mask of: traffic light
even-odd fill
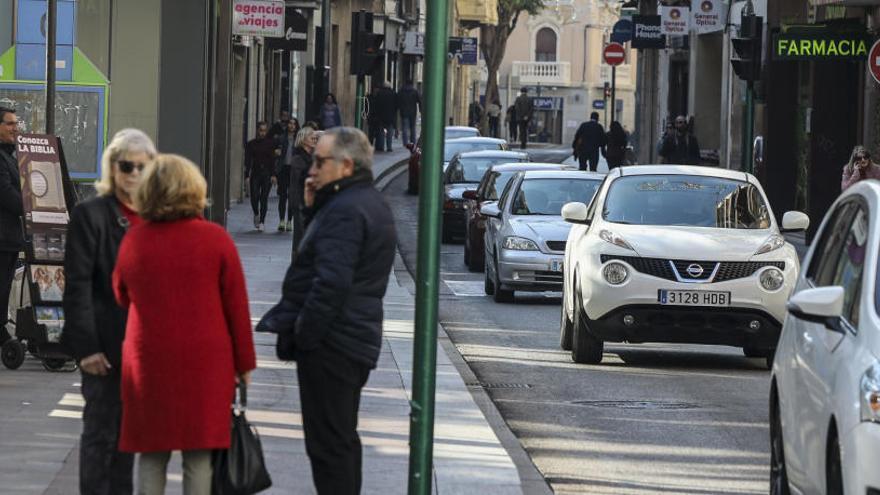
[[[384,57],[384,52],[381,47],[384,40],[384,35],[373,33],[373,13],[362,10],[352,13],[351,61],[350,74],[362,76],[371,74]]]
[[[747,81],[756,81],[761,79],[763,17],[743,14],[739,31],[739,36],[731,40],[736,55],[730,59],[734,71],[740,79]]]
[[[605,82],[604,85],[604,98],[607,99],[611,97],[612,93],[611,86],[609,82]]]

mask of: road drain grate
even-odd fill
[[[488,383],[468,382],[465,386],[472,387],[480,387],[488,389],[525,389],[532,388],[532,385],[524,383]]]
[[[572,404],[579,405],[602,408],[606,408],[636,410],[679,410],[700,408],[700,406],[692,403],[669,401],[628,400],[620,400],[616,401],[608,400],[584,400],[580,401],[573,401]]]

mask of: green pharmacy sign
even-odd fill
[[[774,60],[863,60],[867,58],[871,43],[870,38],[865,33],[842,34],[835,33],[831,34],[816,29],[817,32],[778,33],[772,37],[771,55]]]

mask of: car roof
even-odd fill
[[[479,136],[471,136],[473,137],[454,138],[445,140],[446,143],[492,143],[503,144],[507,142],[506,140],[498,138],[485,137]]]
[[[459,159],[470,158],[509,158],[513,159],[518,158],[528,158],[528,154],[520,152],[503,150],[481,150],[477,151],[462,152],[457,155]]]
[[[524,163],[502,163],[496,164],[490,167],[490,170],[500,172],[511,171],[515,172],[519,171],[534,170],[570,170],[573,168],[564,164],[557,163],[522,162]]]
[[[573,179],[591,179],[599,181],[603,180],[605,177],[605,173],[590,172],[578,170],[560,170],[556,171],[540,170],[523,171],[524,180],[535,179],[545,179],[549,178],[556,179],[564,178]]]
[[[639,165],[637,166],[616,167],[613,171],[609,172],[610,177],[628,176],[637,175],[691,175],[723,178],[749,182],[754,183],[758,181],[750,174],[739,171],[715,167],[686,165]]]
[[[443,131],[448,131],[452,130],[457,131],[469,131],[478,132],[480,131],[476,128],[467,126],[446,126]]]

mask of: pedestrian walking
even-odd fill
[[[392,152],[392,141],[396,130],[397,108],[397,96],[390,84],[386,82],[378,92],[376,98],[376,107],[372,110],[377,112],[381,131],[380,139],[384,136],[384,151]],[[377,150],[382,151],[383,147],[377,147]]]
[[[499,126],[502,109],[499,101],[496,97],[487,107],[487,111],[489,127],[489,132],[492,137],[499,137]]]
[[[67,232],[64,266],[66,278],[63,300],[65,319],[62,342],[74,358],[78,360],[81,373],[81,392],[85,401],[79,456],[79,493],[108,495],[131,494],[134,456],[118,450],[122,405],[120,394],[122,345],[125,334],[127,312],[116,304],[112,286],[112,275],[120,245],[128,228],[139,224],[142,219],[136,214],[133,198],[145,169],[156,155],[154,144],[146,134],[136,129],[125,129],[116,133],[103,153],[101,178],[96,184],[98,196],[80,203],[72,210]]]
[[[310,459],[314,483],[320,495],[356,495],[361,491],[361,444],[356,429],[361,390],[378,360],[382,339],[382,303],[395,253],[396,235],[390,208],[383,197],[373,186],[372,152],[366,136],[357,129],[344,127],[328,131],[319,139],[307,182],[305,202],[309,209],[309,233],[300,246],[283,284],[281,307],[285,307],[283,321],[296,321],[295,325],[279,329],[278,354],[296,356],[306,450]]]
[[[596,171],[598,167],[600,151],[605,156],[605,148],[607,141],[605,130],[599,122],[599,116],[598,112],[592,112],[590,116],[590,120],[581,124],[576,133],[572,146],[574,155],[578,161],[580,170],[587,170],[589,165],[589,171]]]
[[[0,107],[0,308],[5,322],[8,312],[8,303],[19,253],[24,246],[24,238],[22,229],[23,205],[21,190],[21,181],[15,148],[18,131],[18,121],[15,109]],[[3,323],[0,327],[0,346],[10,340],[11,336]]]
[[[468,125],[471,127],[479,127],[483,114],[484,110],[478,101],[474,101],[469,105],[468,114]]]
[[[685,116],[680,115],[675,118],[673,132],[667,133],[662,144],[660,154],[664,159],[664,163],[671,164],[677,164],[698,165],[700,162],[700,150],[697,138],[691,131],[691,126],[689,126]]]
[[[377,85],[374,85],[368,98],[369,107],[367,119],[368,123],[369,141],[376,151],[384,151],[385,146],[384,131],[381,121],[381,113],[379,109],[380,103],[379,93],[381,88]]]
[[[511,144],[517,141],[517,135],[518,123],[516,117],[515,104],[508,107],[506,114],[506,121],[508,129],[508,140]]]
[[[279,120],[274,123],[271,127],[269,131],[269,135],[274,138],[279,138],[284,135],[287,131],[287,127],[288,123],[291,119],[290,111],[286,110],[281,110]]]
[[[402,141],[404,145],[415,143],[417,137],[415,132],[418,111],[421,111],[421,97],[411,81],[407,81],[403,89],[398,93],[397,100],[397,105],[400,116],[402,137]]]
[[[224,228],[201,217],[206,204],[207,185],[198,168],[187,159],[176,155],[159,155],[148,169],[135,195],[135,207],[145,222],[131,228],[121,244],[112,282],[117,302],[136,316],[128,319],[122,357],[122,423],[119,446],[123,452],[140,453],[138,494],[161,495],[165,490],[167,464],[172,451],[183,452],[183,494],[211,494],[211,450],[230,448],[230,408],[237,380],[248,384],[256,362],[244,276],[234,242]]]
[[[290,211],[294,213],[292,226],[294,251],[302,239],[305,230],[303,221],[304,193],[305,181],[312,164],[312,156],[317,143],[318,131],[311,127],[304,127],[297,135],[294,154],[291,167],[290,184]]]
[[[607,161],[609,170],[623,165],[626,157],[628,142],[627,135],[619,121],[612,121],[610,128],[606,136],[606,145],[604,149],[604,155]]]
[[[294,118],[287,122],[286,132],[281,136],[276,137],[275,147],[281,151],[277,161],[275,173],[277,180],[279,223],[277,230],[281,232],[292,230],[292,219],[294,215],[294,208],[287,206],[294,204],[290,198],[291,170],[296,148],[296,140],[300,128],[298,120]]]
[[[841,191],[844,191],[861,180],[870,179],[880,179],[880,166],[871,160],[871,155],[863,145],[854,146],[849,162],[844,166],[841,181]]]
[[[325,101],[321,108],[321,125],[323,129],[330,129],[342,125],[341,113],[334,94],[328,93],[325,98]]]
[[[258,122],[257,127],[257,137],[247,143],[245,153],[245,178],[249,185],[251,204],[254,215],[254,226],[259,233],[263,231],[268,208],[268,198],[272,185],[276,182],[275,171],[275,164],[277,156],[275,140],[268,133],[268,126],[266,122]]]
[[[519,95],[515,101],[515,113],[518,124],[518,133],[521,145],[521,149],[526,149],[528,139],[530,122],[533,116],[534,108],[534,103],[528,95],[528,89],[523,86]]]

